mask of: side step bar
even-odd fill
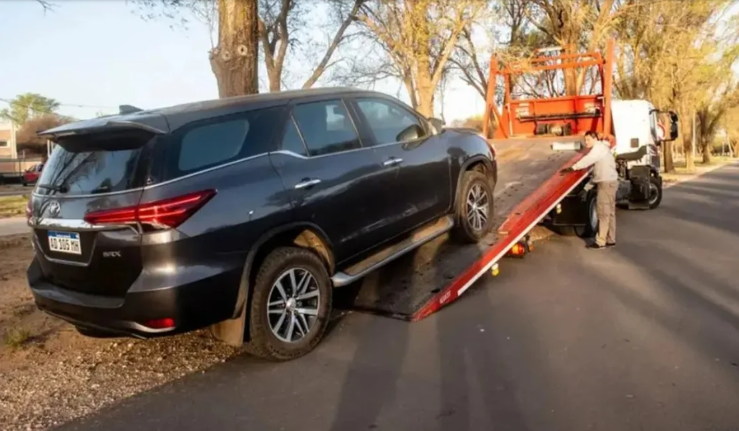
[[[382,249],[363,260],[347,268],[343,271],[337,272],[331,279],[334,287],[339,287],[347,285],[363,277],[378,268],[394,260],[415,249],[452,229],[454,225],[454,221],[452,216],[446,216],[432,223],[420,228],[404,240]]]

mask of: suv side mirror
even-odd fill
[[[434,130],[434,134],[440,134],[445,124],[446,123],[442,120],[437,118],[432,117],[428,119],[431,125]]]
[[[424,133],[422,129],[416,124],[413,124],[402,130],[397,136],[396,139],[397,142],[404,142],[416,140],[420,138]]]
[[[679,126],[678,128],[679,121],[677,113],[676,113],[672,111],[669,112],[670,118],[670,139],[668,140],[672,141],[676,140],[678,136],[678,132]]]

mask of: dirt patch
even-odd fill
[[[116,339],[96,339],[82,336],[69,324],[40,312],[35,306],[25,278],[26,268],[33,255],[29,235],[0,237],[0,360],[0,428],[7,431],[44,429],[90,413],[104,406],[191,373],[203,370],[241,352],[216,341],[203,331],[152,340]]]

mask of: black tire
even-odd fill
[[[312,351],[319,343],[323,337],[330,317],[332,300],[332,287],[327,269],[322,260],[312,251],[296,247],[282,247],[274,250],[265,258],[258,271],[250,303],[249,324],[250,337],[247,347],[249,353],[268,360],[282,361],[295,359]],[[278,279],[292,283],[289,273],[292,269],[296,271],[296,278],[302,278],[304,271],[310,274],[315,284],[309,279],[305,289],[306,293],[318,290],[318,296],[298,302],[296,293],[292,284],[286,287],[279,283],[287,297],[282,314],[269,314],[269,303],[276,303],[274,296],[278,298],[283,297],[275,285]],[[307,335],[288,343],[284,338],[293,340],[298,333],[298,328],[302,329],[308,325]],[[298,310],[312,311],[313,306],[317,308],[316,315],[302,314]],[[273,311],[281,306],[272,305]],[[292,323],[293,327],[292,332],[288,332]],[[277,326],[276,335],[273,326]],[[284,315],[283,321],[278,320]]]
[[[587,198],[587,202],[588,220],[586,225],[574,227],[575,236],[576,235],[581,238],[593,238],[597,233],[599,222],[598,224],[597,209],[597,194],[593,192],[590,192]]]
[[[452,232],[455,239],[461,242],[476,243],[487,235],[492,227],[494,222],[494,201],[493,188],[488,178],[484,173],[477,171],[468,171],[463,174],[461,186],[459,188],[459,194],[456,198],[455,219],[455,226]],[[482,223],[480,218],[476,218],[481,227],[475,227],[470,219],[470,210],[472,209],[468,204],[468,198],[473,189],[477,188],[485,193],[486,198],[482,206],[487,205],[487,217]],[[475,220],[475,215],[471,217]]]
[[[597,210],[597,196],[595,192],[590,192],[587,197],[587,202],[588,220],[586,225],[582,226],[552,226],[551,230],[561,236],[575,236],[586,239],[594,237],[596,235],[598,227]]]
[[[650,190],[649,205],[649,209],[653,209],[657,208],[660,204],[662,199],[663,192],[661,179],[653,176],[650,179]],[[652,198],[652,193],[653,189],[656,193],[656,197]]]

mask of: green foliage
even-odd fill
[[[0,117],[7,119],[13,122],[17,125],[22,125],[32,118],[49,114],[54,114],[60,106],[59,102],[54,99],[43,96],[35,93],[24,93],[16,97],[10,101],[10,107],[0,111]]]

